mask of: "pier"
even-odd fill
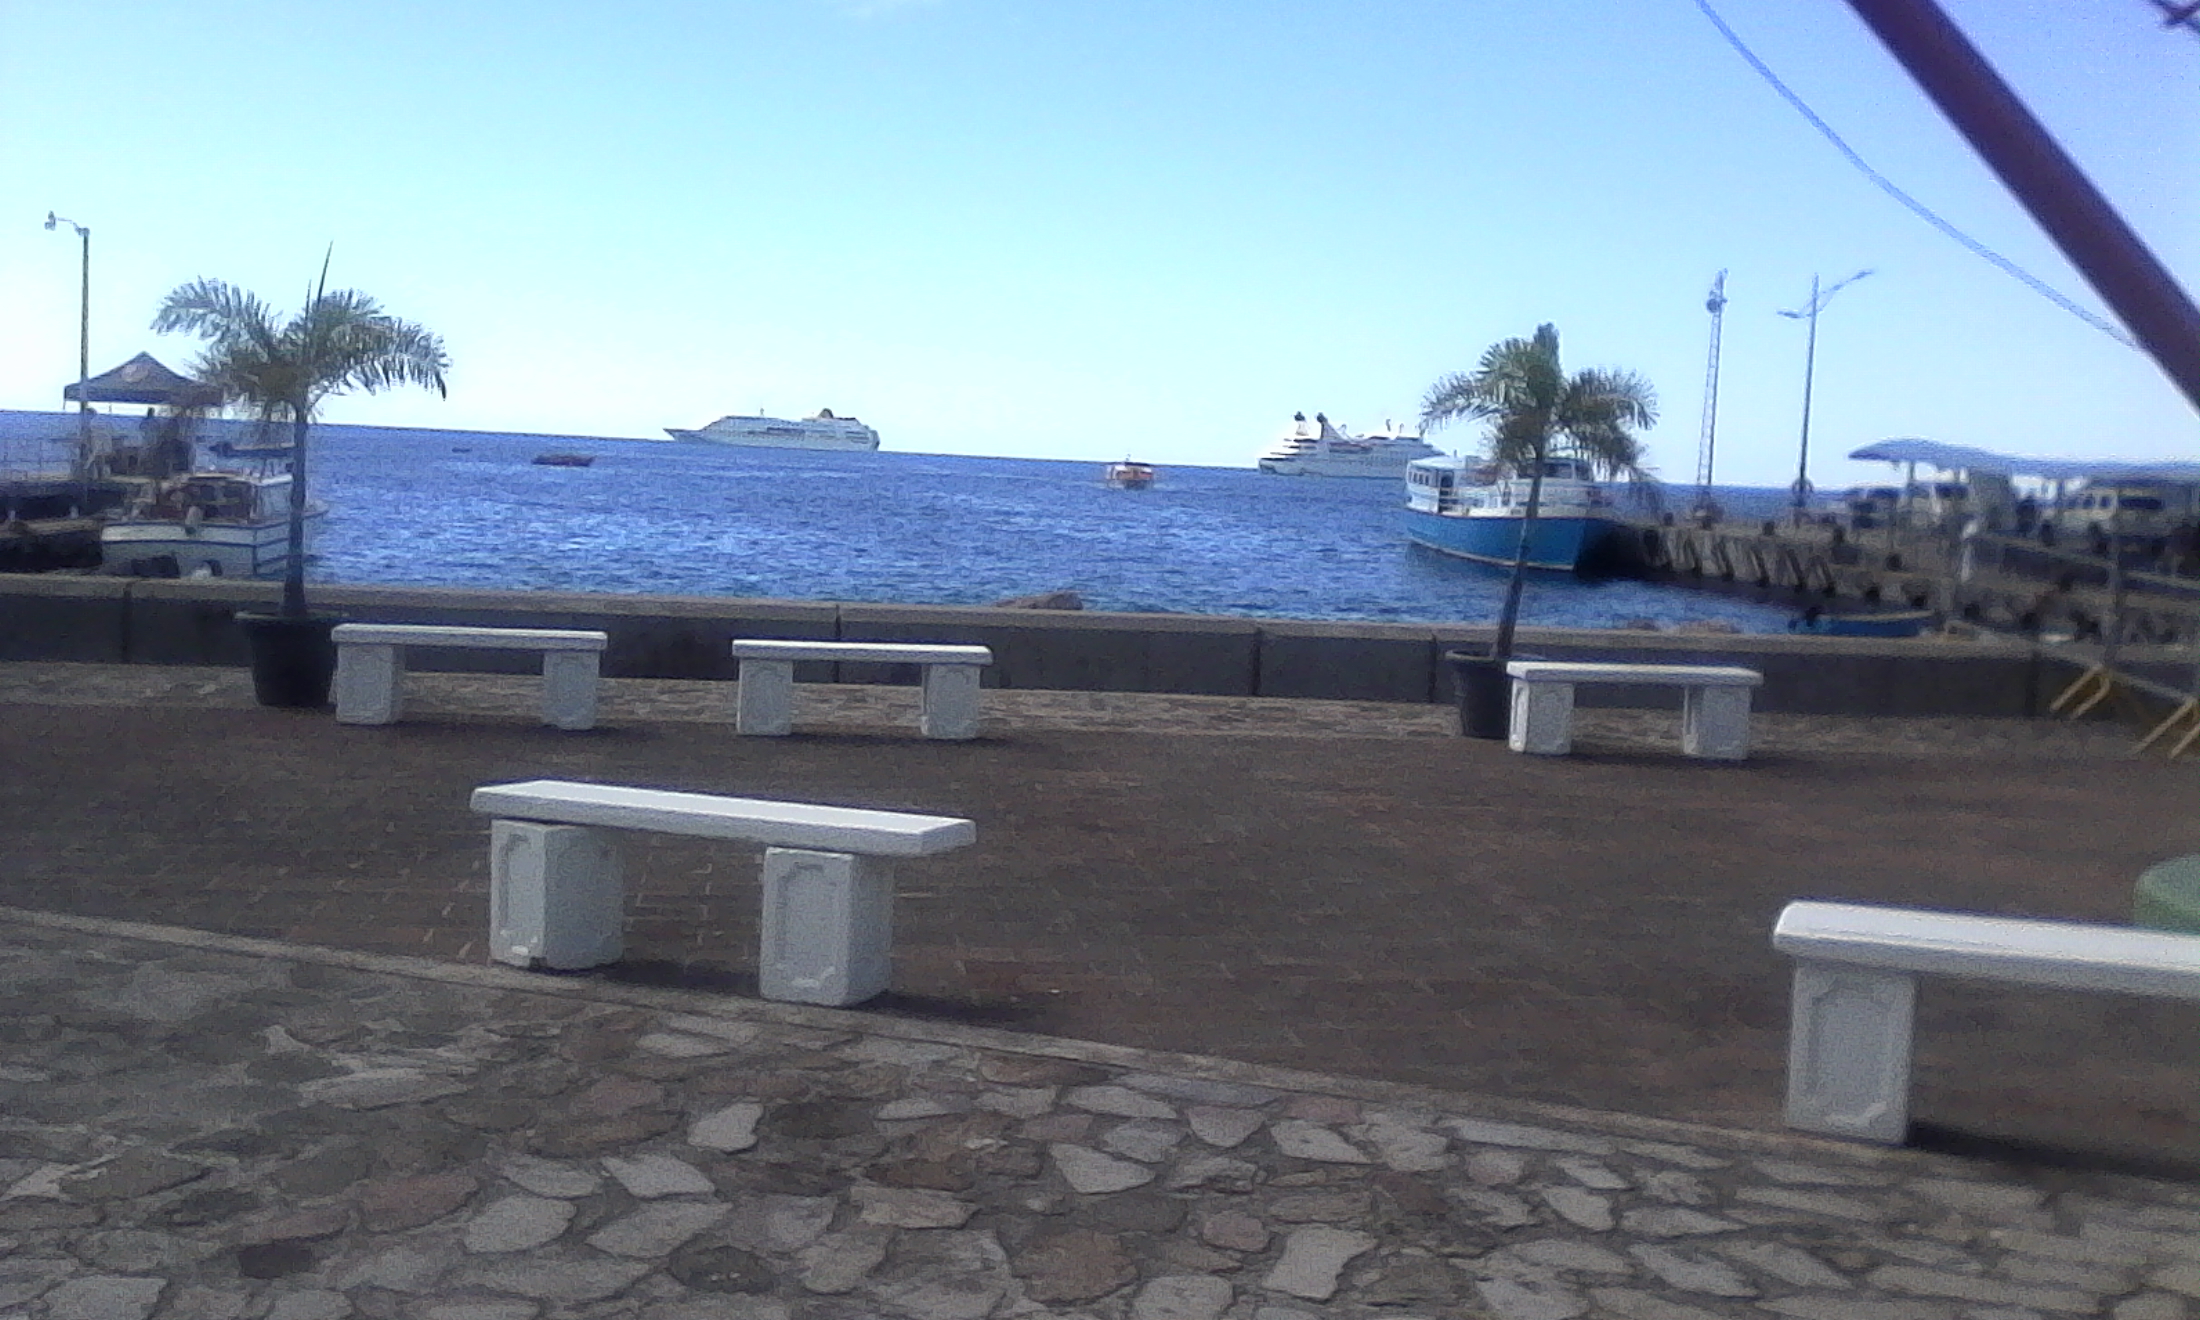
[[[2188,546],[2178,560],[2169,548],[2130,542],[2114,557],[2003,534],[1952,535],[1938,529],[1882,525],[1859,531],[1821,521],[1697,524],[1669,518],[1637,523],[1644,566],[1651,580],[1715,591],[1745,591],[1837,615],[1886,610],[1931,610],[1949,622],[2041,639],[2187,647],[2200,641],[2200,577]]]

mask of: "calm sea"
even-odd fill
[[[1505,574],[1410,546],[1398,526],[1402,490],[1395,483],[1274,477],[1251,470],[1160,465],[1158,484],[1142,492],[1106,489],[1097,463],[902,454],[826,454],[597,438],[324,425],[314,428],[313,494],[332,510],[319,531],[317,581],[759,597],[921,604],[976,604],[1056,589],[1076,590],[1090,609],[1401,622],[1477,622],[1495,619]],[[1784,630],[1790,609],[1640,582],[1588,582],[1541,573],[1532,578],[1522,617],[1531,624],[1597,628],[1645,618],[1665,625],[1720,619],[1752,633]],[[46,437],[66,434],[71,420],[57,413],[0,412],[0,467],[20,470]],[[1738,517],[1777,511],[1784,491],[1722,488],[1721,501]],[[532,464],[546,451],[590,453],[586,469]]]

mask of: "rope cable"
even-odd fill
[[[1922,219],[1969,250],[2081,320],[2128,347],[2139,347],[2133,337],[2121,328],[2062,294],[2012,261],[1955,227],[1870,165],[1843,137],[1758,57],[1706,0],[1693,0],[1703,14],[1747,63],[1873,184]]]

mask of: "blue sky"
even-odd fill
[[[1570,366],[1628,366],[1653,380],[1664,404],[1649,456],[1668,481],[1694,480],[1711,276],[1730,269],[1719,431],[1721,481],[1784,486],[1795,470],[1804,348],[1802,325],[1775,315],[1806,300],[1812,273],[1877,272],[1835,299],[1820,324],[1812,474],[1822,488],[1883,476],[1840,455],[1894,434],[2040,454],[2192,458],[2195,414],[2153,365],[1973,257],[1876,191],[1745,66],[1688,0],[1328,3],[1323,0],[749,0],[745,3],[168,3],[0,0],[0,278],[0,407],[53,408],[76,372],[77,242],[40,226],[49,207],[93,228],[92,369],[146,350],[183,367],[193,348],[145,329],[163,291],[207,275],[294,306],[333,241],[333,278],[444,334],[455,362],[448,401],[414,392],[334,401],[330,421],[648,437],[735,411],[856,413],[898,450],[1245,466],[1299,408],[1363,429],[1412,414],[1428,385],[1496,340],[1555,322]],[[2188,288],[2200,286],[2200,38],[2161,30],[2144,0],[1944,0],[1944,4]],[[1839,0],[1722,0],[1727,20],[1877,167],[1961,227],[2093,308],[2098,300]]]

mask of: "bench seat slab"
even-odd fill
[[[975,823],[965,819],[554,780],[537,780],[479,787],[472,795],[471,810],[491,817],[650,831],[788,847],[883,856],[924,856],[975,842]]]
[[[490,953],[495,960],[524,967],[538,965],[565,971],[617,962],[622,953],[625,888],[622,865],[613,839],[604,831],[584,827],[511,820],[492,821],[490,852]]]
[[[886,990],[890,980],[894,885],[892,863],[880,858],[802,849],[768,848],[764,856],[759,974],[761,994],[769,1000],[836,1006],[856,1005]]]
[[[356,644],[416,646],[444,646],[463,649],[572,650],[601,652],[608,646],[608,633],[598,630],[547,629],[406,624],[339,624],[332,632],[337,645]]]
[[[994,660],[988,647],[976,645],[869,642],[835,642],[765,639],[735,639],[731,644],[731,654],[738,660],[810,661],[988,665]]]
[[[1619,683],[1686,687],[1719,686],[1757,687],[1763,683],[1760,672],[1736,666],[1655,665],[1602,662],[1509,661],[1506,671],[1512,678],[1543,682],[1580,683]]]
[[[1785,1119],[1791,1127],[1849,1138],[1899,1145],[1907,1136],[1916,978],[1903,972],[1804,961],[1794,967]]]

